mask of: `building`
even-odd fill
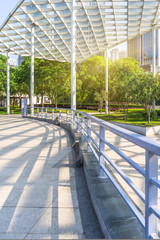
[[[24,59],[24,57],[19,55],[17,60],[18,66],[21,64]]]
[[[127,57],[127,52],[125,48],[124,47],[120,49],[119,48],[115,48],[108,51],[108,59],[112,62],[116,61],[114,60],[122,59]],[[105,56],[104,52],[100,52],[98,55],[98,56],[102,56],[105,57]]]
[[[12,58],[10,58],[10,66],[13,68],[17,68],[16,60]]]
[[[112,62],[119,59],[123,59],[123,58],[127,57],[127,53],[124,49],[123,51],[117,48],[115,48],[110,51],[110,56],[109,60]]]
[[[145,70],[149,72],[152,72],[153,70],[153,32],[150,32],[143,35],[137,37],[133,39],[128,41],[127,52],[128,57],[132,57],[138,61],[140,62],[140,66]],[[160,70],[160,30],[156,30],[156,72],[159,72]]]

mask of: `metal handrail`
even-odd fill
[[[41,109],[41,117],[43,117],[43,110],[45,109],[46,117],[47,119],[47,109],[52,109],[52,120],[54,120],[54,111],[59,109],[59,120],[62,121],[61,115],[61,111],[64,110],[67,112],[67,117],[63,118],[67,124],[70,124],[79,131],[81,132],[82,138],[86,140],[88,146],[87,150],[92,151],[96,158],[99,163],[99,176],[103,178],[104,174],[109,178],[121,195],[145,230],[145,238],[157,238],[158,232],[157,218],[160,218],[160,211],[158,208],[158,190],[160,187],[160,182],[158,179],[158,156],[160,156],[160,142],[141,135],[131,131],[125,129],[108,122],[99,119],[86,113],[79,111],[71,109],[60,108],[34,108],[36,109]],[[145,170],[139,165],[113,145],[105,139],[105,129],[136,145],[144,149],[146,153],[145,156]],[[121,169],[109,158],[105,152],[105,146],[107,146],[114,151],[128,163],[138,171],[145,179],[145,194],[141,191]],[[134,191],[139,198],[145,203],[145,219],[134,204],[131,200],[126,194],[120,185],[110,173],[106,166],[106,162],[112,166],[115,170],[125,181]],[[91,123],[97,124],[99,129],[99,133],[93,129]],[[98,137],[99,143],[91,135],[92,133]],[[24,109],[23,113],[27,116],[27,110]],[[76,113],[78,115],[75,117]],[[37,111],[39,114],[39,110]]]

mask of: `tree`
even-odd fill
[[[44,96],[47,92],[49,88],[49,82],[51,77],[50,72],[50,61],[42,59],[35,59],[35,95],[37,96],[41,96],[41,104],[43,108],[44,106],[44,102],[43,100]]]
[[[142,70],[139,66],[139,62],[132,58],[126,58],[122,59],[119,59],[115,61],[114,61],[113,65],[112,76],[112,93],[113,91],[112,100],[114,100],[116,102],[120,102],[121,104],[121,106],[124,110],[124,119],[126,119],[126,116],[125,111],[127,107],[127,105],[130,100],[130,88],[128,83],[138,75],[136,74],[143,72],[143,68]]]
[[[21,107],[21,102],[22,94],[26,94],[30,96],[30,58],[28,57],[27,56],[24,60],[16,70],[15,73],[15,81],[17,85],[17,92],[19,96],[20,104]]]
[[[59,98],[63,96],[63,98],[67,97],[70,92],[70,64],[68,63],[56,62],[50,61],[48,65],[48,73],[49,77],[47,78],[48,84],[48,86],[46,92],[50,98],[54,100],[55,102],[55,107],[57,108]]]
[[[94,83],[92,77],[93,77],[91,73],[90,75],[89,68],[90,68],[89,61],[87,60],[80,64],[77,64],[77,90],[77,102],[81,103],[80,104],[80,106],[89,98],[93,91],[93,85]]]
[[[14,68],[10,68],[10,93],[12,97],[12,100],[11,105],[13,102],[13,107],[15,104],[15,95],[17,94],[18,90],[18,84],[16,80],[16,69]]]
[[[6,75],[6,63],[7,59],[4,55],[0,55],[0,94],[1,98],[6,89],[6,78],[7,80]]]
[[[83,63],[78,66],[77,71],[77,81],[78,79],[80,84],[81,85],[77,86],[77,93],[78,101],[79,101],[81,105],[87,99],[91,101],[92,102],[98,102],[98,107],[102,108],[108,94],[108,93],[105,92],[105,71],[106,61],[104,57],[100,56],[95,56],[91,58],[83,62]],[[109,60],[109,73],[112,66],[112,64]],[[110,79],[110,74],[109,77]]]
[[[150,123],[150,117],[151,111],[153,104],[153,100],[158,100],[160,97],[160,80],[158,74],[154,78],[153,73],[141,72],[131,80],[129,84],[130,88],[130,93],[132,97],[132,101],[133,101],[136,103],[141,103],[144,107],[147,112],[148,116],[148,123]]]

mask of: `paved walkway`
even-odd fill
[[[81,216],[77,191],[76,181],[76,177],[82,175],[82,172],[76,175],[75,163],[69,137],[63,129],[48,123],[34,120],[25,119],[11,115],[13,116],[0,116],[0,239],[69,239],[86,238],[87,230],[84,220],[88,222],[87,217]],[[102,238],[98,225],[94,226],[96,221],[87,224],[90,231],[87,238],[93,238],[94,228],[96,231],[95,238]],[[90,210],[89,215],[95,220],[95,216],[90,203],[86,206]],[[79,181],[80,196],[83,193],[82,189],[86,187]],[[85,205],[84,198],[83,205]],[[87,190],[85,190],[87,195]]]

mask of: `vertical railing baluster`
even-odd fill
[[[79,113],[77,113],[77,132],[81,131],[80,130],[79,117]]]
[[[73,111],[73,126],[74,128],[76,124],[75,119],[76,121],[75,115],[75,111]]]
[[[67,110],[67,127],[69,123],[69,110]]]
[[[52,109],[52,121],[54,121],[54,109]]]
[[[39,108],[37,108],[37,117],[39,117]]]
[[[45,110],[45,117],[47,120],[47,107]]]
[[[84,115],[81,115],[81,139],[84,139]]]
[[[71,124],[73,127],[73,110],[71,110]]]
[[[91,147],[90,149],[91,143],[91,137],[90,139],[91,135],[91,120],[89,119],[87,119],[87,151],[90,152],[91,152]]]
[[[158,179],[158,156],[151,152],[146,150],[145,161],[146,170],[145,173],[145,237],[146,239],[150,238],[151,234],[156,233],[154,234],[158,234],[158,224],[157,217],[149,211],[151,206],[156,206],[157,208],[158,200],[158,191],[157,187],[150,182],[150,178],[153,177],[157,179]]]
[[[59,110],[59,122],[61,122],[61,110]]]
[[[43,108],[41,108],[41,118],[43,118]]]
[[[99,141],[99,177],[106,177],[106,176],[102,168],[102,166],[106,165],[105,164],[105,160],[102,154],[103,151],[104,153],[105,149],[105,144],[103,140],[105,139],[105,129],[101,126],[100,126]]]

